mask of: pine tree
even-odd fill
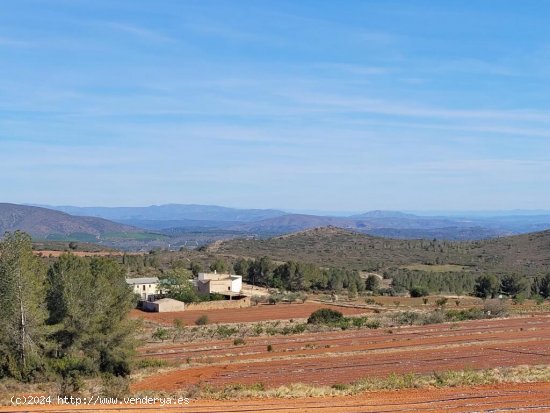
[[[34,372],[43,368],[42,357],[46,343],[45,321],[47,314],[45,307],[45,269],[41,264],[38,258],[33,255],[30,235],[17,231],[13,233],[6,233],[3,240],[0,244],[0,307],[2,311],[2,321],[0,325],[0,376],[10,376],[20,379],[26,380],[30,379]]]
[[[77,360],[78,368],[81,372],[100,371],[120,375],[129,374],[129,360],[134,348],[133,335],[136,326],[126,318],[133,302],[133,294],[126,284],[123,267],[108,258],[85,259],[65,253],[48,271],[49,290],[48,294],[49,322],[56,328],[55,339],[58,347],[55,356],[61,360]],[[64,375],[63,367],[66,363],[59,363],[60,373]],[[74,363],[69,363],[71,369],[75,370]]]

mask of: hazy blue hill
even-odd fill
[[[273,218],[249,223],[236,225],[232,229],[255,233],[260,233],[283,234],[313,228],[330,226],[355,228],[355,221],[345,218],[320,216],[300,214],[289,214],[282,216]]]
[[[221,221],[226,221],[249,222],[281,216],[287,214],[283,211],[268,209],[241,209],[207,205],[201,205],[168,204],[164,205],[155,205],[144,207],[86,207],[64,206],[46,206],[49,208],[65,212],[73,215],[86,216],[93,216],[118,221],[140,220],[145,221],[167,221],[190,220]]]
[[[225,229],[242,224],[242,222],[236,221],[202,220],[193,220],[189,219],[185,220],[155,220],[133,219],[118,219],[116,222],[150,230],[164,230],[171,229],[192,230],[194,231],[202,229]]]
[[[550,214],[533,214],[522,211],[511,211],[508,215],[501,213],[495,216],[486,216],[473,212],[471,216],[467,215],[431,216],[393,211],[375,210],[348,217],[292,213],[271,209],[240,209],[209,205],[166,204],[143,207],[84,207],[64,206],[50,207],[73,215],[99,217],[127,225],[141,228],[151,231],[160,231],[172,237],[183,237],[188,240],[190,234],[200,235],[201,231],[215,237],[217,232],[224,238],[227,234],[240,235],[252,235],[264,237],[289,233],[314,228],[331,226],[379,236],[404,239],[419,239],[476,240],[545,230],[550,228]]]
[[[348,218],[357,219],[381,218],[420,218],[416,215],[396,211],[373,210],[362,214],[353,215]]]

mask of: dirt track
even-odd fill
[[[180,319],[187,325],[194,325],[195,320],[200,316],[204,314],[208,316],[210,323],[232,323],[255,322],[273,320],[278,320],[301,319],[309,317],[312,312],[321,308],[333,308],[341,312],[346,315],[353,315],[368,312],[368,310],[363,309],[334,306],[316,303],[306,303],[302,304],[292,304],[260,305],[246,308],[232,309],[206,310],[199,310],[164,313],[151,313],[138,310],[132,310],[131,315],[132,318],[140,318],[157,323],[172,326],[174,319]]]
[[[437,371],[550,364],[550,316],[537,316],[503,320],[482,320],[458,323],[394,329],[390,332],[381,330],[352,330],[336,332],[273,337],[249,338],[245,345],[235,346],[230,340],[201,343],[150,345],[141,349],[142,357],[162,358],[182,363],[191,362],[189,367],[150,377],[134,385],[134,390],[176,390],[200,383],[219,387],[234,383],[251,384],[261,383],[267,387],[276,387],[284,384],[300,382],[315,385],[330,385],[340,383],[349,383],[365,377],[384,377],[391,373],[430,373]],[[272,345],[274,351],[270,352],[266,350],[268,344]]]
[[[403,412],[411,413],[420,412],[445,412],[452,413],[477,412],[525,412],[538,413],[550,411],[550,383],[528,383],[526,384],[503,384],[473,387],[465,387],[438,389],[419,389],[373,392],[351,397],[337,397],[227,401],[192,401],[189,405],[172,407],[107,405],[100,408],[86,406],[77,408],[64,406],[12,407],[0,407],[0,412],[68,412],[113,413],[153,412],[158,413],[248,413],[252,412],[287,413],[357,413],[380,412],[392,413]]]

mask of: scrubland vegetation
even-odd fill
[[[310,385],[301,383],[296,383],[268,389],[261,383],[246,385],[229,385],[220,389],[207,386],[199,386],[193,389],[187,394],[192,396],[218,400],[261,397],[266,398],[288,398],[309,397],[348,396],[370,391],[391,390],[399,390],[416,388],[425,389],[433,388],[482,385],[501,383],[532,382],[539,382],[550,381],[550,366],[523,366],[522,367],[502,368],[479,370],[460,370],[437,372],[426,375],[404,374],[390,374],[384,378],[365,378],[352,383],[335,384],[331,386]]]
[[[503,271],[498,256],[492,256],[484,243],[442,243],[435,241],[398,241],[343,234],[336,230],[335,238],[345,242],[341,244],[328,243],[323,232],[317,233],[318,238],[313,244],[309,234],[296,239],[294,235],[270,241],[256,241],[264,255],[226,254],[228,246],[222,243],[217,250],[167,252],[155,250],[145,254],[123,254],[111,257],[81,257],[66,253],[57,258],[33,256],[30,238],[22,233],[7,234],[0,246],[0,303],[6,310],[6,322],[1,325],[0,352],[0,377],[34,386],[54,382],[62,394],[77,393],[92,382],[121,393],[127,392],[132,369],[140,374],[173,366],[162,360],[135,358],[135,348],[148,342],[156,345],[227,340],[231,346],[246,349],[250,340],[265,340],[259,351],[280,356],[277,340],[282,337],[355,332],[365,334],[378,329],[383,334],[391,334],[402,326],[419,326],[450,322],[451,328],[459,322],[507,316],[513,307],[529,297],[542,306],[550,294],[550,270],[539,264],[526,270],[517,265]],[[215,295],[201,296],[188,281],[203,270],[240,274],[251,285],[268,288],[269,294],[251,297],[256,308],[278,308],[286,303],[303,303],[309,300],[358,307],[345,315],[336,307],[315,311],[308,318],[225,324],[212,321],[213,313],[198,311],[187,325],[176,318],[173,325],[149,324],[143,331],[127,316],[136,300],[124,281],[127,276],[158,276],[171,297],[187,302],[220,299]],[[453,381],[497,380],[491,372],[460,372],[422,376],[393,375],[384,380],[376,379],[330,386],[300,387],[305,393],[348,394],[369,389],[448,385]],[[254,394],[265,396],[279,394],[273,389],[236,384],[222,390],[202,388],[199,393],[207,397]],[[294,394],[298,384],[280,390],[282,394]],[[407,304],[408,296],[417,297],[418,304],[412,307]],[[78,250],[79,245],[73,245],[68,252]],[[476,258],[471,254],[485,248]],[[231,241],[229,245],[241,245],[239,241]],[[477,300],[475,305],[462,303]],[[463,298],[463,294],[478,298]],[[194,358],[187,356],[188,364]]]

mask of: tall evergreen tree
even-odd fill
[[[41,264],[38,258],[33,255],[31,239],[27,234],[17,231],[13,233],[6,233],[3,240],[0,244],[0,306],[2,313],[2,321],[0,325],[0,375],[26,380],[30,378],[34,371],[41,368],[42,364],[41,358],[46,342],[45,320],[47,316],[45,305],[45,269]]]
[[[133,332],[136,326],[126,317],[133,304],[133,293],[125,282],[124,269],[114,261],[106,258],[87,259],[67,254],[60,257],[48,272],[49,289],[48,296],[49,322],[56,327],[55,338],[58,346],[55,356],[60,359],[78,359],[81,370],[101,371],[124,376],[130,372],[129,361],[133,348]]]

